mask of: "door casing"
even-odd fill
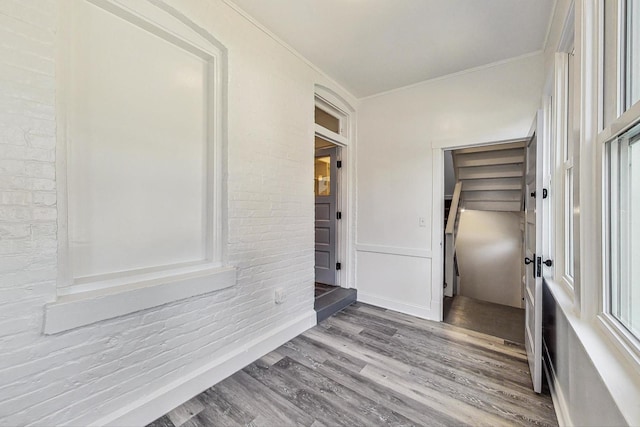
[[[355,220],[354,208],[355,204],[355,159],[354,155],[356,144],[355,110],[347,101],[334,91],[322,85],[315,85],[315,105],[327,110],[341,118],[341,134],[334,133],[316,124],[314,130],[314,136],[319,137],[336,145],[340,150],[339,156],[342,163],[339,173],[340,180],[339,189],[338,209],[342,212],[342,218],[337,225],[337,259],[341,264],[341,269],[337,275],[337,285],[346,288],[356,288],[355,277],[355,233],[351,231]]]

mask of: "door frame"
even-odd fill
[[[438,316],[435,320],[442,322],[444,313],[443,314],[444,307],[443,303],[444,295],[444,269],[443,265],[444,259],[444,185],[444,152],[448,150],[454,150],[468,148],[528,141],[529,137],[525,136],[524,137],[505,140],[440,146],[432,149],[432,178],[433,182],[432,199],[432,252],[431,275],[431,311]]]
[[[336,285],[345,288],[356,288],[355,279],[355,234],[351,231],[355,222],[355,210],[351,208],[355,205],[355,142],[356,138],[355,109],[339,95],[327,87],[320,85],[315,85],[314,96],[314,108],[318,107],[339,118],[341,123],[341,133],[336,133],[316,124],[311,138],[313,150],[315,156],[315,137],[317,136],[332,143],[338,147],[338,160],[342,160],[342,167],[337,170],[337,181],[338,189],[337,210],[342,212],[342,219],[336,222],[336,260],[341,263],[341,270],[337,271],[336,280]],[[313,162],[310,166],[313,170]]]

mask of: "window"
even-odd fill
[[[557,261],[555,272],[555,279],[566,287],[570,292],[574,292],[575,260],[575,228],[574,214],[576,181],[578,172],[574,160],[579,139],[579,119],[578,112],[579,98],[577,64],[574,53],[573,40],[573,33],[566,35],[564,51],[556,55],[556,80],[555,99],[556,122],[555,141],[556,147],[554,176],[556,181],[554,185],[556,226],[558,230],[555,241]]]
[[[640,3],[636,0],[627,0],[625,4],[626,20],[624,40],[625,44],[624,60],[625,64],[625,109],[629,109],[634,104],[640,100]]]
[[[564,278],[572,288],[573,284],[575,259],[574,246],[574,174],[575,170],[574,165],[574,149],[575,141],[579,140],[579,136],[575,130],[576,85],[575,55],[573,47],[567,55],[567,74],[566,76],[567,86],[566,135],[563,139],[563,172],[564,199],[563,214],[564,244],[564,264],[563,272]]]
[[[636,337],[640,337],[640,123],[628,131],[608,143],[606,147],[608,162],[609,188],[609,246],[609,301],[607,309],[611,315]]]
[[[603,63],[603,106],[602,128],[606,128],[614,124],[627,111],[640,101],[640,3],[636,0],[604,1],[604,46],[602,55]]]
[[[332,103],[317,95],[315,98],[314,119],[316,136],[319,136],[328,141],[345,147],[349,138],[349,123],[348,114],[338,108]]]
[[[315,123],[337,134],[341,134],[341,123],[339,118],[329,113],[316,105],[314,114],[315,118]]]
[[[640,101],[640,3],[636,0],[622,0],[604,3],[604,24],[602,102],[603,126],[598,138],[603,143],[605,161],[603,207],[605,236],[604,240],[605,278],[604,300],[602,304],[602,310],[613,334],[628,348],[640,355]]]

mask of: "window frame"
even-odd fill
[[[602,34],[600,41],[600,78],[599,103],[601,117],[599,131],[596,138],[600,156],[600,165],[602,169],[601,215],[602,221],[602,276],[600,292],[600,303],[596,314],[600,327],[636,370],[640,373],[640,338],[631,333],[611,312],[611,256],[612,244],[610,206],[612,181],[609,157],[609,145],[633,127],[640,123],[640,100],[633,105],[627,106],[628,90],[626,86],[627,81],[626,46],[625,37],[628,24],[626,13],[626,0],[620,0],[610,3],[604,2],[600,3],[601,18],[598,23]],[[605,92],[615,87],[615,96]]]
[[[624,34],[620,34],[620,51],[622,67],[620,79],[624,89],[621,93],[621,106],[625,111],[633,105],[634,88],[640,94],[640,90],[630,84],[629,77],[633,70],[633,65],[639,67],[637,71],[640,75],[640,56],[635,58],[637,63],[634,65],[629,51],[634,48],[629,46],[630,40],[635,37],[640,41],[640,37],[634,33],[630,35],[630,24],[632,19],[637,17],[640,22],[640,5],[632,3],[632,0],[627,0],[620,8],[621,12],[620,21],[620,26],[624,23]],[[640,102],[640,95],[635,103]],[[635,83],[640,87],[640,81]],[[636,32],[640,32],[640,28],[638,28]],[[640,46],[635,46],[637,50]],[[633,13],[637,16],[632,16]]]
[[[349,144],[350,134],[350,127],[349,114],[344,111],[344,109],[338,107],[321,96],[316,94],[314,98],[314,107],[322,110],[329,115],[339,120],[339,132],[337,133],[321,125],[314,122],[315,134],[336,144],[341,146],[345,146]]]
[[[553,177],[554,199],[555,247],[556,267],[554,271],[554,280],[561,284],[573,302],[577,303],[576,298],[578,282],[574,280],[575,274],[569,274],[569,263],[573,263],[573,259],[577,254],[575,243],[575,227],[576,218],[573,217],[574,207],[569,205],[569,201],[567,196],[569,183],[567,177],[569,172],[573,173],[573,190],[575,198],[575,192],[576,170],[573,157],[574,149],[573,145],[579,142],[579,134],[575,135],[575,124],[579,119],[579,85],[575,82],[580,76],[574,71],[578,69],[578,60],[575,56],[575,28],[573,24],[574,10],[572,5],[559,48],[555,56],[554,121],[554,168]],[[574,68],[570,67],[570,55],[574,57]],[[569,89],[573,84],[573,90]]]

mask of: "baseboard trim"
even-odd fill
[[[358,290],[357,299],[360,302],[369,304],[388,309],[402,313],[429,320],[439,321],[439,313],[435,313],[430,307],[425,307],[409,304],[391,299],[380,297],[359,291]]]
[[[558,423],[560,427],[573,426],[569,412],[568,406],[553,370],[553,368],[549,369],[547,363],[543,363],[543,366],[551,394],[552,400]]]
[[[314,310],[310,311],[288,322],[276,329],[268,335],[255,340],[235,349],[199,368],[193,370],[180,379],[167,384],[144,397],[111,414],[92,422],[77,421],[81,424],[95,426],[144,426],[203,391],[219,382],[256,360],[312,327],[316,325],[316,314]]]

